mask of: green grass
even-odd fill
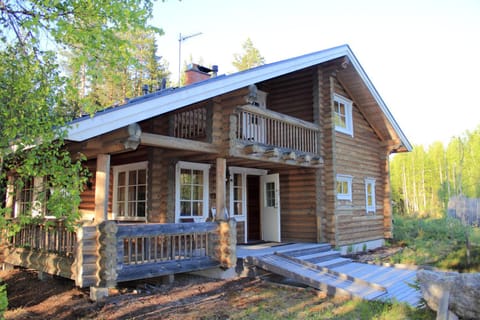
[[[395,216],[394,221],[394,242],[406,247],[403,251],[389,258],[388,262],[419,265],[425,265],[437,267],[441,269],[476,272],[480,271],[480,228],[464,227],[459,220],[451,218],[442,218],[438,219]],[[470,264],[467,264],[466,253],[466,243],[465,232],[469,232],[471,245],[470,258]]]

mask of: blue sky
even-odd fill
[[[174,80],[178,73],[178,36],[203,32],[199,35],[182,42],[182,62],[192,56],[195,62],[202,62],[205,66],[219,65],[219,74],[235,72],[232,63],[234,53],[242,53],[241,45],[249,36],[268,63],[297,56],[348,43],[411,143],[428,145],[437,140],[447,143],[452,136],[457,136],[480,125],[480,100],[476,93],[480,91],[480,0],[404,0],[400,1],[382,0],[337,0],[333,1],[315,0],[168,0],[156,3],[152,24],[163,29],[165,33],[158,41],[159,53],[169,64]]]

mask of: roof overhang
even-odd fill
[[[226,76],[222,76],[184,87],[148,95],[124,105],[102,111],[91,117],[85,117],[74,120],[67,129],[67,140],[80,142],[135,123],[173,111],[180,108],[260,82],[346,56],[372,98],[385,116],[385,120],[392,130],[392,135],[396,136],[405,150],[411,150],[411,146],[383,101],[348,45],[343,45],[337,47],[273,63]]]

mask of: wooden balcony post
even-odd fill
[[[220,220],[225,219],[224,213],[226,200],[226,158],[217,158],[216,161],[216,215],[215,220]]]
[[[109,185],[110,163],[110,154],[99,154],[97,158],[96,180],[95,189],[95,222],[100,223],[103,221],[108,220],[108,205]]]

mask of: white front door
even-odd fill
[[[279,174],[271,174],[271,175],[260,176],[260,200],[262,240],[279,242],[281,241],[280,230],[280,209]]]

